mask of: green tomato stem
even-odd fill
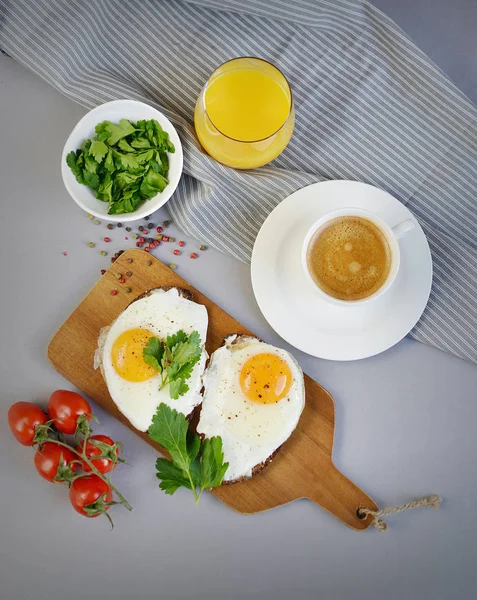
[[[78,456],[90,467],[92,472],[102,479],[104,482],[108,484],[117,496],[122,504],[130,511],[134,510],[132,507],[124,497],[112,483],[111,481],[104,477],[104,476],[93,464],[88,458],[85,453],[87,439],[85,436],[83,447],[83,453],[78,452],[78,451],[67,444],[66,443],[51,439],[50,441],[66,448],[67,448]]]

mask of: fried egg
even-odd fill
[[[295,359],[286,351],[265,343],[253,337],[232,335],[226,338],[223,346],[213,353],[204,377],[204,396],[197,431],[206,437],[221,436],[223,445],[224,460],[230,464],[223,480],[229,482],[252,476],[290,436],[296,427],[304,407],[305,397],[303,373]]]
[[[152,418],[161,402],[188,416],[201,401],[202,377],[208,353],[203,348],[200,360],[195,364],[191,376],[186,382],[189,387],[187,392],[176,400],[170,398],[168,384],[160,391],[161,375],[144,361],[143,350],[152,336],[162,340],[182,329],[187,334],[197,330],[204,345],[207,333],[208,317],[206,307],[190,300],[176,288],[165,289],[157,288],[129,305],[119,316],[111,326],[101,331],[95,358],[95,368],[100,367],[111,397],[119,409],[138,431],[146,431],[152,423]]]

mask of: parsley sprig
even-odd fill
[[[189,430],[189,424],[185,416],[181,413],[161,402],[158,408],[148,432],[151,439],[165,448],[171,456],[171,460],[164,458],[158,458],[156,462],[157,478],[161,480],[159,486],[166,494],[173,495],[181,486],[192,491],[197,504],[204,489],[208,489],[220,486],[229,464],[225,462],[222,447],[222,439],[218,437],[207,438],[201,441],[200,437]]]
[[[161,390],[168,384],[171,399],[176,399],[187,392],[189,387],[185,380],[190,378],[193,368],[200,358],[202,351],[202,343],[199,333],[195,331],[188,335],[182,330],[162,341],[155,337],[151,337],[143,351],[143,356],[146,363],[161,373]]]

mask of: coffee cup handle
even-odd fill
[[[407,219],[398,224],[391,228],[396,238],[399,239],[405,235],[415,227],[415,223],[412,219]]]

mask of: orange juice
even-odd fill
[[[258,167],[271,161],[284,149],[291,137],[293,131],[294,119],[291,91],[287,81],[281,72],[271,64],[260,59],[250,58],[232,59],[217,69],[208,81],[197,102],[195,110],[195,127],[199,140],[206,151],[218,161],[232,167],[245,169]]]

